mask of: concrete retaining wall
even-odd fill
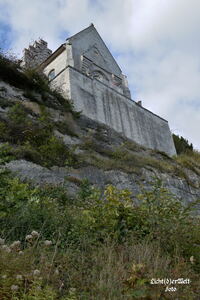
[[[90,118],[105,124],[122,133],[126,136],[139,144],[152,149],[156,149],[164,152],[171,156],[176,154],[175,148],[167,121],[161,118],[140,106],[131,100],[95,79],[92,79],[84,75],[77,70],[69,66],[65,71],[69,80],[69,85],[68,94],[73,101],[76,110],[81,111],[85,115]]]

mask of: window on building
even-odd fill
[[[54,80],[55,74],[55,69],[53,69],[49,72],[48,77],[48,78],[50,82],[53,78]]]

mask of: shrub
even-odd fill
[[[38,99],[35,95],[35,93],[40,93],[42,97],[43,103],[48,106],[56,108],[58,106],[64,110],[64,111],[71,112],[75,118],[80,116],[80,112],[75,112],[72,102],[64,98],[60,92],[56,90],[51,90],[47,79],[43,73],[43,75],[39,74],[37,70],[33,69],[27,69],[25,70],[20,67],[20,62],[12,57],[8,57],[2,53],[0,53],[0,79],[12,85],[25,91],[25,96],[29,97],[35,101],[38,101]],[[58,104],[55,106],[54,101]],[[52,98],[49,101],[48,98]]]
[[[178,135],[173,134],[172,136],[174,141],[174,143],[176,150],[177,154],[186,153],[188,151],[193,151],[193,147],[192,142],[190,145],[188,141],[189,140],[187,140],[181,136],[181,137]]]
[[[12,147],[7,143],[3,144],[1,144],[0,147],[0,165],[2,165],[9,162],[15,158],[13,155]]]
[[[194,172],[198,175],[200,175],[200,153],[198,151],[194,150],[194,151],[189,153],[185,153],[181,154],[176,157],[176,161],[178,162],[180,166],[188,169],[193,171]]]
[[[143,190],[137,198],[140,202],[135,205],[128,190],[119,190],[110,185],[102,192],[90,185],[88,181],[84,180],[80,184],[81,189],[76,198],[70,198],[62,187],[43,186],[42,188],[33,188],[29,184],[21,182],[4,169],[0,174],[0,190],[1,202],[0,210],[1,246],[3,242],[2,238],[6,238],[6,247],[0,246],[0,297],[5,294],[8,299],[12,296],[21,299],[30,299],[27,297],[49,297],[69,299],[75,297],[89,299],[119,299],[130,298],[141,299],[145,297],[153,300],[160,297],[170,300],[171,294],[165,292],[165,287],[161,285],[150,285],[151,278],[188,278],[193,282],[189,285],[178,286],[176,296],[182,299],[188,299],[190,294],[194,298],[198,295],[199,277],[197,273],[200,265],[198,248],[200,243],[199,228],[199,219],[190,215],[191,207],[185,207],[163,187],[160,181],[155,181],[150,190]],[[33,241],[29,234],[34,230],[40,231],[40,237]],[[41,278],[33,276],[33,270],[39,270]],[[44,247],[43,238],[47,239],[45,243],[49,248]],[[20,239],[21,243],[12,243]],[[23,255],[19,255],[19,251],[23,251]],[[16,291],[14,286],[19,286]]]
[[[73,149],[71,150],[66,146],[62,140],[54,136],[53,131],[53,122],[50,116],[47,112],[45,108],[41,105],[41,113],[40,117],[34,120],[29,116],[27,110],[19,102],[9,109],[8,114],[8,121],[6,122],[4,121],[0,122],[0,132],[2,132],[1,137],[3,141],[8,141],[16,145],[11,152],[16,158],[24,158],[33,162],[38,163],[46,167],[50,167],[54,165],[63,166],[76,164],[76,158]]]
[[[69,159],[69,152],[66,147],[64,143],[54,136],[51,136],[50,138],[45,141],[45,143],[38,147],[38,152],[39,152],[41,156],[43,161],[43,165],[48,167],[54,165],[60,166],[64,166],[67,159]]]

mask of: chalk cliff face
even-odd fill
[[[112,184],[118,188],[122,189],[127,188],[132,192],[133,198],[141,191],[141,187],[148,188],[155,178],[160,178],[165,186],[185,203],[200,198],[200,167],[197,165],[191,169],[185,167],[177,162],[177,158],[172,158],[161,152],[142,147],[107,126],[83,116],[79,118],[74,118],[70,112],[65,112],[61,107],[57,106],[56,101],[51,94],[46,97],[52,101],[44,103],[41,107],[41,95],[38,93],[34,93],[34,102],[31,98],[32,94],[28,96],[22,90],[0,81],[0,122],[9,122],[9,111],[17,103],[24,107],[31,122],[35,122],[42,119],[42,115],[44,111],[51,121],[53,128],[53,135],[67,147],[70,159],[66,159],[65,163],[58,165],[50,163],[46,166],[33,159],[22,151],[20,155],[17,155],[5,165],[11,171],[16,172],[19,177],[25,180],[31,181],[36,184],[42,184],[60,185],[65,186],[69,193],[74,195],[79,189],[81,182],[86,179],[92,184],[100,188],[108,184]],[[10,144],[17,154],[16,148],[19,146],[11,142]],[[73,161],[70,160],[73,155]],[[1,144],[5,143],[5,139]]]

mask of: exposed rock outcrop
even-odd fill
[[[141,190],[141,186],[148,188],[155,177],[161,179],[165,187],[184,202],[189,202],[200,198],[200,168],[198,164],[193,168],[187,168],[179,163],[175,158],[170,158],[166,154],[141,147],[105,125],[99,123],[82,116],[75,120],[69,112],[62,111],[58,108],[45,107],[45,109],[54,127],[54,135],[63,142],[75,159],[75,163],[67,161],[63,166],[52,166],[45,167],[25,157],[18,159],[14,158],[5,165],[8,169],[17,174],[21,179],[30,181],[37,185],[42,185],[46,184],[63,186],[73,195],[79,190],[81,182],[86,179],[92,184],[101,188],[108,184],[112,184],[120,189],[129,189],[132,193],[134,198]],[[28,110],[29,118],[33,121],[41,117],[41,106],[37,103],[25,96],[23,90],[17,89],[0,81],[0,119],[6,120],[9,109],[16,103],[20,103]]]

